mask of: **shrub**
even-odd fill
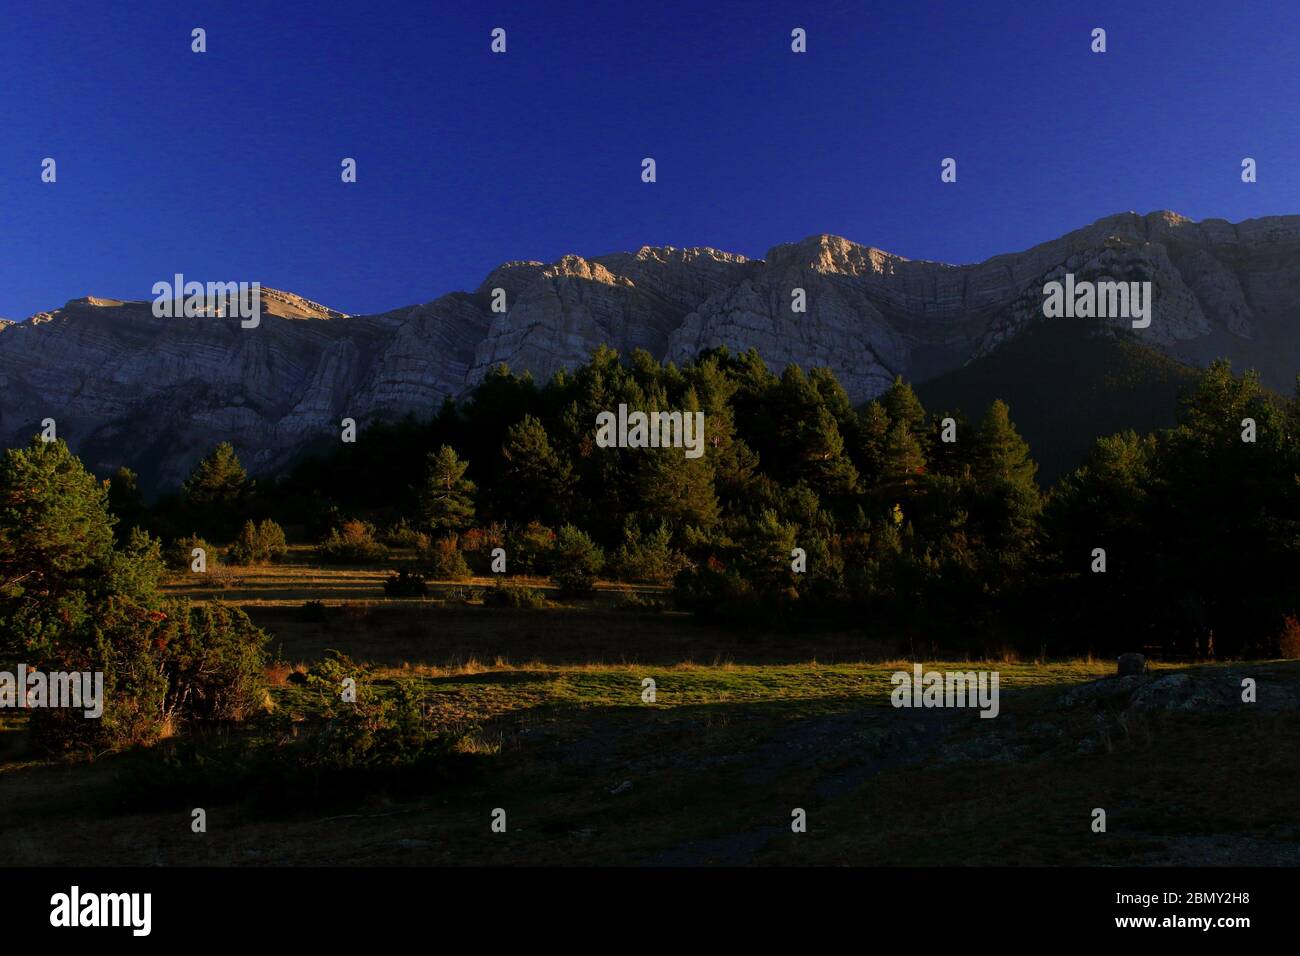
[[[69,644],[42,665],[50,669],[99,671],[103,674],[103,714],[98,720],[85,719],[81,710],[54,708],[33,710],[30,725],[35,739],[48,749],[118,750],[137,745],[149,745],[192,723],[240,721],[268,705],[265,677],[267,636],[240,610],[217,602],[199,606],[185,601],[169,602],[160,610],[150,610],[118,597],[103,603],[77,645]]]
[[[425,576],[418,572],[414,572],[403,569],[399,572],[389,576],[384,584],[385,593],[391,597],[425,597],[428,592]]]
[[[491,573],[492,553],[493,549],[506,547],[506,536],[504,526],[495,523],[484,528],[473,528],[461,535],[459,543],[467,563],[473,573],[486,574]]]
[[[340,528],[332,530],[327,539],[318,546],[317,553],[320,559],[332,563],[364,563],[382,561],[387,555],[387,549],[375,539],[375,527],[368,522],[353,519],[345,522]]]
[[[463,555],[457,546],[457,541],[455,535],[449,535],[435,541],[425,554],[430,576],[436,580],[461,581],[471,577],[471,573]]]
[[[551,554],[556,538],[555,531],[534,520],[525,526],[513,529],[507,537],[508,567],[511,573],[517,573],[529,575],[535,574],[540,575],[549,573],[551,569]]]
[[[213,804],[248,802],[254,811],[277,816],[315,812],[324,807],[356,806],[380,792],[398,798],[423,796],[439,784],[463,777],[476,766],[481,756],[466,745],[467,735],[439,733],[432,711],[425,704],[412,681],[400,681],[391,690],[375,684],[370,668],[357,664],[336,650],[330,652],[299,681],[308,695],[315,691],[320,720],[294,721],[291,715],[274,715],[266,724],[274,733],[271,739],[204,739],[177,741],[159,760],[154,751],[126,758],[119,780],[118,804],[137,812],[142,808],[162,810],[190,806],[197,791]],[[353,699],[344,702],[340,691],[346,678],[355,682]]]
[[[27,661],[33,670],[92,674],[91,699],[81,708],[34,708],[28,721],[35,740],[50,749],[112,750],[156,741],[186,722],[238,720],[264,702],[265,635],[241,611],[218,604],[195,607],[184,601],[161,601],[156,589],[162,566],[159,544],[141,531],[131,533],[122,549],[115,548],[103,489],[61,442],[36,443],[28,450],[9,450],[0,456],[0,655]],[[184,567],[188,567],[194,538],[181,542]],[[103,708],[97,718],[84,716],[98,704]]]
[[[676,574],[688,566],[689,562],[685,555],[671,547],[671,530],[665,522],[657,530],[644,535],[630,520],[625,530],[625,540],[612,561],[613,568],[620,579],[628,581],[667,584],[672,582]]]
[[[387,529],[381,537],[381,542],[389,547],[422,549],[427,546],[428,536],[411,525],[406,519],[402,518]]]
[[[194,558],[192,553],[194,549],[202,549],[205,554],[206,567],[211,568],[217,564],[218,550],[206,540],[196,534],[193,534],[176,539],[166,550],[164,554],[165,563],[168,568],[175,571],[190,571]]]
[[[604,567],[604,553],[586,533],[572,525],[565,524],[556,536],[553,554],[553,579],[559,587],[561,595],[567,597],[586,597],[592,594],[597,573]]]
[[[710,557],[706,562],[680,573],[675,580],[673,594],[677,607],[693,611],[702,617],[758,619],[768,611],[751,585],[735,568],[728,568],[715,557]]]
[[[258,526],[256,539],[259,552],[264,555],[267,561],[275,561],[284,557],[288,550],[286,538],[283,530],[278,523],[268,518],[263,520]]]
[[[644,596],[636,592],[626,592],[615,605],[615,610],[631,612],[651,612],[658,613],[665,611],[665,605],[662,601]]]
[[[153,599],[165,571],[160,541],[138,527],[131,529],[123,546],[108,557],[107,589],[109,593],[125,597],[138,603],[147,603]]]
[[[430,745],[439,747],[442,738],[431,730],[430,714],[414,691],[410,682],[399,682],[392,694],[382,694],[374,684],[371,668],[353,661],[344,653],[332,649],[307,673],[307,686],[318,691],[321,710],[328,723],[324,731],[309,741],[309,750],[301,759],[305,765],[326,768],[363,768],[402,765],[418,759]],[[341,692],[345,680],[352,680],[353,700],[344,700]]]
[[[483,601],[486,606],[518,608],[542,608],[546,606],[547,602],[544,595],[540,590],[519,585],[505,584],[498,584],[484,592]]]
[[[257,526],[250,520],[246,521],[235,541],[225,552],[225,562],[234,565],[262,565],[281,558],[287,551],[287,547],[284,532],[277,523],[269,519],[265,519]]]
[[[184,720],[238,721],[266,706],[265,676],[267,635],[253,624],[243,610],[217,602],[195,605],[179,601],[170,619],[176,626],[165,635],[171,681],[169,697],[177,714]]]

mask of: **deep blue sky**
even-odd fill
[[[258,280],[351,312],[379,311],[474,287],[501,260],[599,254],[651,245],[709,245],[760,257],[772,245],[827,231],[911,257],[967,262],[1029,246],[1117,211],[1169,208],[1196,218],[1300,213],[1300,3],[1205,0],[1177,3],[951,2],[640,2],[245,2],[137,3],[7,3],[0,24],[0,314],[16,320],[84,294],[149,299],[151,284],[178,271],[198,280]],[[791,54],[788,34],[797,25],[809,30],[809,53]],[[941,184],[938,165],[944,156],[958,158],[958,183]],[[1093,26],[1107,28],[1109,53],[1088,51]],[[358,159],[359,183],[340,183],[340,160]],[[489,53],[489,31],[508,30],[508,53]],[[1259,183],[1240,183],[1243,156],[1259,162]],[[40,160],[58,160],[58,184],[40,183]],[[208,53],[190,53],[190,29],[208,31]],[[644,156],[658,160],[658,183],[639,181]]]

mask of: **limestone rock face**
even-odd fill
[[[669,352],[669,340],[687,312],[710,294],[729,288],[747,271],[745,258],[708,249],[645,248],[634,255],[618,254],[591,260],[569,255],[548,266],[540,263],[511,263],[494,271],[477,291],[483,302],[489,305],[493,288],[506,289],[507,313],[493,314],[487,334],[476,350],[469,381],[479,380],[492,366],[504,362],[516,370],[529,369],[539,380],[583,362],[602,343],[625,353],[641,347],[661,359]]]
[[[650,248],[589,258],[570,254],[553,263],[509,262],[492,271],[478,289],[377,315],[349,316],[290,293],[264,288],[261,326],[244,330],[236,317],[154,318],[149,303],[86,297],[18,323],[0,321],[0,441],[24,444],[48,417],[88,464],[102,474],[123,463],[140,470],[147,488],[174,487],[197,459],[219,441],[230,440],[251,469],[274,469],[309,447],[338,442],[341,420],[433,414],[444,398],[460,396],[499,362],[542,379],[584,361],[596,346],[646,350],[657,359],[684,362],[708,347],[755,348],[776,371],[788,364],[831,367],[856,402],[873,397],[898,374],[919,382],[967,363],[1020,332],[1043,317],[1043,285],[1072,272],[1077,280],[1151,281],[1155,293],[1151,327],[1134,331],[1128,318],[1112,321],[1148,345],[1195,365],[1225,354],[1238,367],[1256,367],[1267,385],[1289,392],[1300,365],[1300,215],[1232,223],[1159,213],[1115,215],[1025,251],[962,266],[911,260],[827,234],[772,248],[762,261],[709,248]],[[506,312],[493,311],[495,289],[504,289]],[[803,290],[806,312],[792,309],[796,289]]]

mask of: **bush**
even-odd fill
[[[268,705],[264,674],[267,661],[266,648],[269,638],[240,609],[217,602],[195,605],[180,601],[175,607],[177,612],[170,619],[176,627],[165,635],[171,681],[168,697],[182,720],[238,721]]]
[[[429,714],[408,682],[399,682],[393,695],[382,695],[374,684],[370,667],[353,662],[345,653],[331,649],[307,674],[308,687],[317,690],[323,715],[328,721],[328,727],[312,741],[304,763],[324,768],[372,768],[405,764],[417,759],[431,745],[438,747],[442,739],[430,730]],[[344,700],[341,692],[345,680],[352,680],[353,700]]]
[[[35,739],[49,750],[117,750],[154,743],[191,724],[240,721],[269,705],[264,675],[267,637],[241,610],[217,602],[195,606],[186,601],[170,602],[153,611],[117,597],[102,604],[80,645],[65,645],[63,652],[42,665],[49,669],[103,673],[103,713],[99,719],[85,719],[81,710],[48,708],[33,710],[30,724]]]
[[[596,574],[604,567],[604,553],[586,533],[572,525],[567,524],[561,528],[556,537],[553,554],[553,569],[552,577],[564,597],[587,597],[593,593]]]
[[[190,572],[194,558],[191,552],[195,549],[202,549],[205,554],[206,567],[211,568],[217,564],[218,550],[206,540],[195,534],[176,539],[164,553],[165,564],[170,570]]]
[[[644,596],[636,592],[626,592],[615,606],[615,610],[631,612],[648,612],[659,613],[665,610],[665,605],[662,601]]]
[[[698,616],[707,617],[760,620],[769,610],[762,602],[752,586],[736,569],[727,567],[714,557],[710,557],[705,563],[680,573],[675,580],[673,594],[678,608],[694,611]]]
[[[387,549],[375,539],[375,527],[368,522],[353,519],[345,522],[340,528],[332,530],[327,539],[318,546],[317,553],[321,560],[332,563],[349,563],[353,564],[377,562],[386,559]]]
[[[484,592],[483,601],[486,606],[518,608],[544,608],[547,604],[544,594],[540,590],[519,585],[505,584],[498,584]]]
[[[96,752],[152,743],[190,722],[239,720],[267,702],[263,675],[266,637],[241,611],[216,603],[197,608],[184,601],[163,601],[155,590],[162,571],[160,546],[143,532],[132,532],[123,548],[115,548],[104,489],[61,442],[36,442],[28,450],[7,450],[0,461],[0,657],[26,661],[35,671],[92,675],[92,687],[83,707],[34,707],[28,722],[35,740],[52,750],[82,748]],[[177,544],[172,557],[188,568],[191,548],[204,543],[192,537]]]
[[[134,813],[143,808],[165,810],[191,806],[196,791],[212,804],[248,802],[255,811],[276,816],[316,812],[325,807],[356,807],[378,793],[401,799],[424,796],[441,784],[466,777],[481,758],[464,745],[465,735],[439,733],[431,709],[427,707],[411,681],[400,681],[390,690],[375,685],[371,670],[333,649],[303,677],[305,693],[316,695],[320,719],[297,723],[290,715],[272,717],[266,724],[275,733],[270,740],[186,740],[168,748],[160,760],[151,751],[126,759],[119,779],[118,804]],[[354,681],[352,700],[343,701],[341,692],[345,678]]]
[[[427,546],[428,536],[411,525],[404,517],[390,526],[381,537],[381,542],[389,547],[400,548],[413,548],[420,550]]]
[[[385,593],[391,597],[423,597],[427,595],[428,590],[424,574],[413,572],[404,569],[399,572],[389,576],[384,584]]]
[[[463,555],[457,546],[457,539],[453,534],[437,540],[425,553],[430,576],[435,580],[450,581],[461,581],[471,577],[471,573]]]
[[[631,520],[625,530],[625,543],[621,545],[612,562],[613,568],[619,578],[627,581],[663,584],[671,583],[677,574],[690,564],[684,554],[671,547],[671,531],[666,522],[650,534],[643,534]]]
[[[492,553],[493,549],[506,547],[506,536],[504,527],[500,524],[493,524],[483,528],[473,528],[460,536],[459,544],[466,561],[473,573],[482,575],[491,573]]]
[[[246,521],[235,541],[225,552],[225,562],[234,565],[262,565],[283,557],[288,552],[284,532],[277,523],[269,519],[265,519],[257,526],[250,520]]]
[[[125,597],[138,603],[148,603],[156,594],[158,586],[165,573],[165,566],[160,541],[138,527],[131,529],[123,545],[108,558],[107,584],[109,593]]]
[[[555,532],[539,522],[534,521],[525,526],[513,529],[507,537],[508,568],[510,572],[528,575],[542,575],[550,573],[552,551],[556,538]]]

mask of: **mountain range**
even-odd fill
[[[498,362],[541,379],[582,362],[599,344],[681,363],[707,347],[755,348],[770,366],[829,366],[857,403],[875,396],[898,375],[921,386],[921,396],[955,408],[1012,392],[1038,424],[1025,432],[1038,453],[1034,432],[1049,433],[1055,405],[1097,434],[1125,425],[1123,384],[1105,385],[1117,362],[1158,383],[1155,393],[1141,383],[1128,399],[1167,405],[1190,369],[1219,356],[1258,370],[1267,386],[1289,393],[1300,370],[1300,216],[1198,221],[1165,211],[1113,215],[1049,242],[967,266],[911,260],[827,234],[772,248],[762,260],[708,248],[644,247],[634,253],[504,263],[476,289],[373,315],[346,315],[299,296],[263,287],[261,325],[245,329],[236,317],[155,318],[150,303],[86,296],[18,323],[0,321],[0,441],[25,444],[48,417],[89,466],[104,475],[123,463],[139,470],[146,489],[172,488],[217,441],[230,441],[254,472],[281,468],[306,448],[338,440],[340,421],[432,415],[445,398],[461,396]],[[1043,319],[1043,286],[1070,273],[1081,280],[1152,281],[1155,307],[1150,327],[1133,331],[1127,318],[1110,321],[1114,344],[1075,345],[1071,319]],[[1112,409],[1089,426],[1090,391]],[[1059,473],[1084,446],[1080,437],[1051,467]],[[794,289],[804,289],[806,312],[792,309]],[[1133,423],[1144,424],[1151,410],[1134,409]]]

